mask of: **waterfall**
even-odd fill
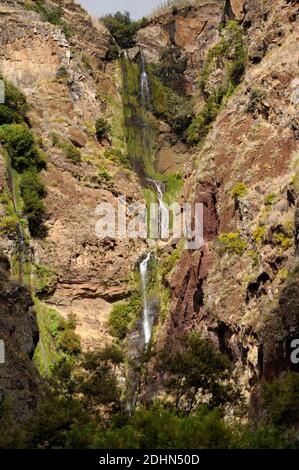
[[[147,290],[148,284],[148,267],[150,260],[151,256],[151,252],[149,252],[144,260],[141,262],[139,267],[140,271],[141,283],[142,287],[143,299],[143,328],[145,345],[147,346],[150,340],[153,326],[153,321],[149,305],[148,298]]]
[[[154,185],[156,189],[158,199],[159,211],[159,236],[161,239],[168,238],[169,234],[168,232],[169,228],[169,213],[168,209],[163,200],[163,191],[161,185],[162,183],[159,182],[155,180],[150,179],[150,180]]]
[[[145,62],[144,56],[142,50],[140,51],[141,65],[141,77],[140,88],[141,100],[141,104],[144,109],[149,110],[151,106],[150,90],[148,76],[146,71]]]

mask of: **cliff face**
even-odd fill
[[[33,263],[49,267],[55,274],[50,290],[44,292],[48,303],[56,306],[63,315],[76,313],[78,321],[78,331],[85,347],[103,344],[109,337],[105,326],[113,302],[125,297],[129,288],[130,273],[143,248],[142,241],[97,240],[94,227],[99,218],[94,211],[100,202],[111,203],[116,209],[120,192],[131,202],[138,201],[142,198],[139,184],[135,175],[124,166],[115,163],[115,154],[124,154],[125,140],[122,121],[121,84],[121,72],[117,63],[106,63],[105,59],[111,40],[110,34],[99,22],[94,20],[79,6],[70,1],[56,1],[50,3],[63,7],[63,20],[71,30],[67,40],[60,27],[48,23],[35,11],[24,9],[26,3],[3,1],[0,6],[1,10],[1,73],[25,92],[30,106],[29,119],[35,134],[41,137],[48,162],[47,170],[42,174],[48,192],[46,200],[48,235],[44,241],[32,241]],[[100,115],[112,118],[112,141],[99,143],[95,135],[95,121]],[[66,157],[64,144],[73,144],[81,152],[81,163],[75,164]],[[12,247],[10,240],[2,239],[1,244],[6,253],[11,253]]]
[[[296,271],[292,272],[296,264],[297,220],[298,96],[298,2],[252,1],[226,1],[223,18],[218,5],[212,4],[160,18],[148,29],[163,38],[163,46],[169,43],[165,23],[173,25],[172,38],[176,38],[175,44],[189,57],[197,57],[195,69],[198,77],[208,46],[218,41],[218,28],[221,17],[224,21],[238,20],[244,29],[248,57],[244,79],[218,116],[201,148],[195,154],[191,171],[189,162],[186,170],[185,199],[204,203],[205,247],[199,252],[183,252],[170,282],[171,292],[171,311],[158,337],[158,345],[162,346],[169,336],[178,339],[182,333],[195,328],[212,340],[221,351],[227,353],[235,364],[235,376],[244,390],[248,392],[261,376],[268,378],[287,368],[294,368],[290,361],[290,340],[298,337],[298,309],[295,305]],[[200,25],[198,14],[207,13],[208,42],[201,43],[201,35],[207,35],[200,27],[195,35],[196,41],[192,41],[193,29],[184,43],[180,42],[181,17],[196,16],[195,24]],[[207,86],[211,93],[221,78],[221,65],[211,71]],[[148,60],[156,60],[159,49],[150,38],[148,44]],[[147,49],[146,28],[138,34],[143,48]],[[288,308],[283,306],[287,291],[290,296]],[[202,101],[199,97],[194,109],[202,110]],[[190,56],[189,46],[192,42],[194,49]],[[192,74],[188,71],[187,75],[193,84]]]
[[[298,309],[293,305],[288,315],[283,305],[289,282],[294,288],[296,273],[290,274],[295,264],[296,228],[297,174],[298,142],[297,118],[298,114],[298,9],[294,2],[277,1],[273,2],[226,2],[230,17],[240,18],[246,30],[249,63],[243,82],[217,118],[202,148],[194,157],[194,169],[188,176],[192,189],[186,197],[205,204],[204,227],[206,244],[201,253],[183,253],[171,283],[172,290],[171,313],[168,322],[168,332],[173,335],[195,327],[208,337],[235,361],[238,380],[249,391],[262,373],[267,379],[279,371],[291,367],[289,355],[290,340],[298,336]],[[255,90],[259,95],[258,103],[252,111],[250,105]]]
[[[38,397],[38,391],[41,383],[37,369],[31,360],[39,337],[36,321],[32,309],[33,303],[29,291],[10,279],[10,265],[7,257],[0,253],[0,325],[1,339],[4,343],[5,347],[5,362],[0,364],[0,385],[1,419],[4,412],[8,414],[12,422],[22,422],[26,420],[36,405]]]
[[[185,165],[183,201],[203,202],[205,247],[201,250],[182,252],[168,280],[170,292],[170,309],[162,316],[157,333],[157,348],[161,348],[170,337],[177,341],[185,331],[198,330],[234,361],[236,378],[248,395],[261,376],[267,379],[291,366],[289,359],[290,340],[299,336],[298,324],[296,251],[298,240],[298,42],[298,2],[283,0],[228,0],[180,9],[153,19],[137,33],[137,43],[143,50],[147,64],[157,64],[169,48],[179,66],[180,84],[179,96],[191,100],[196,115],[202,111],[205,101],[198,88],[198,78],[204,67],[210,50],[221,39],[221,31],[230,20],[236,20],[244,28],[244,40],[248,54],[244,78],[232,95],[226,100],[202,145],[191,149],[174,138],[165,122],[160,121],[157,166],[161,173],[180,171]],[[51,282],[42,288],[43,300],[58,309],[64,316],[75,312],[84,348],[101,346],[110,340],[106,323],[114,302],[126,297],[131,288],[130,277],[137,260],[149,248],[140,240],[97,239],[95,232],[97,203],[108,202],[116,208],[119,194],[125,195],[130,203],[142,200],[140,184],[133,172],[121,163],[126,149],[121,93],[122,89],[121,69],[117,62],[105,62],[112,41],[108,31],[71,0],[57,0],[49,3],[63,7],[63,20],[71,29],[70,34],[43,20],[40,14],[24,6],[27,1],[0,1],[0,72],[25,92],[30,106],[29,119],[35,134],[40,137],[49,165],[41,175],[47,187],[46,205],[48,234],[44,240],[30,240],[31,265],[51,268]],[[16,369],[16,375],[9,379],[7,369],[3,369],[5,388],[14,390],[18,401],[23,398],[30,409],[38,381],[30,359],[37,336],[31,313],[32,301],[27,291],[9,280],[6,260],[0,281],[3,313],[0,326],[7,342],[9,366]],[[99,115],[109,117],[112,125],[111,142],[96,140],[94,124]],[[205,91],[211,95],[225,75],[224,63],[220,61],[210,69]],[[14,248],[13,237],[1,236],[0,248],[12,258]],[[76,164],[66,156],[66,144],[79,148],[81,161]],[[0,155],[0,191],[5,189],[5,159]],[[135,59],[140,51],[138,47],[128,51],[129,58]],[[172,254],[173,245],[163,248],[166,254]],[[19,371],[23,363],[27,374],[21,377]],[[0,199],[0,215],[4,214],[4,201]],[[153,360],[149,369],[154,370]]]
[[[195,83],[200,69],[203,65],[204,58],[207,51],[218,39],[219,35],[218,27],[222,19],[223,11],[221,0],[220,2],[208,2],[197,7],[188,7],[181,9],[174,13],[168,13],[152,20],[149,25],[139,31],[137,35],[137,42],[142,49],[148,62],[158,63],[161,53],[164,49],[172,46],[176,48],[186,61],[186,65],[184,74],[185,84],[185,90],[191,95],[195,90]]]

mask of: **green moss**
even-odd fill
[[[247,246],[247,241],[243,240],[241,237],[240,232],[234,232],[230,233],[224,233],[219,235],[218,239],[220,246],[220,252],[226,252],[232,254],[236,254],[241,255],[246,250]]]

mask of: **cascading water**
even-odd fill
[[[149,110],[151,106],[150,90],[148,76],[146,71],[145,62],[144,56],[142,51],[140,51],[141,72],[140,86],[141,104],[144,109]]]
[[[159,237],[162,239],[168,238],[169,222],[169,211],[163,200],[163,191],[161,185],[161,183],[155,180],[151,179],[149,179],[154,185],[155,186],[158,198],[159,214]]]
[[[143,323],[144,341],[146,346],[147,346],[151,338],[152,329],[153,325],[153,321],[148,300],[147,288],[148,286],[148,278],[149,264],[151,256],[151,252],[149,252],[144,260],[140,264],[139,266],[141,281],[143,296]]]

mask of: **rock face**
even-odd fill
[[[4,342],[5,348],[5,362],[0,364],[0,402],[3,406],[5,402],[9,407],[10,416],[13,421],[22,422],[26,420],[36,405],[38,394],[38,390],[41,382],[36,368],[31,360],[38,340],[38,330],[35,318],[32,309],[33,302],[30,294],[28,290],[10,279],[10,264],[7,258],[0,252],[0,339]]]
[[[219,33],[217,28],[221,21],[222,15],[222,7],[220,3],[212,2],[208,2],[197,7],[187,7],[179,10],[175,14],[170,13],[160,16],[152,21],[147,27],[141,29],[137,35],[137,43],[141,47],[148,62],[158,63],[161,51],[172,46],[177,47],[183,52],[187,59],[187,65],[185,73],[186,87],[186,91],[191,94],[194,90],[195,83],[199,69],[202,67],[204,58],[207,51],[218,39]]]
[[[60,28],[44,21],[35,11],[24,10],[24,2],[0,2],[0,25],[2,32],[0,42],[1,59],[0,72],[15,84],[26,94],[30,107],[29,117],[34,133],[41,137],[48,162],[48,168],[42,175],[47,188],[46,200],[48,236],[44,241],[32,241],[33,260],[35,264],[44,265],[55,271],[56,282],[51,286],[51,291],[44,293],[44,300],[65,315],[73,313],[77,314],[78,330],[83,339],[83,346],[87,348],[101,345],[110,338],[107,332],[107,319],[113,303],[128,296],[130,275],[139,256],[146,248],[140,240],[98,239],[95,228],[100,217],[95,212],[100,203],[111,204],[112,211],[118,209],[118,195],[124,195],[129,203],[143,200],[137,176],[109,156],[125,154],[125,147],[121,95],[121,71],[118,63],[106,63],[105,58],[110,46],[111,36],[101,23],[93,19],[75,2],[58,1],[53,2],[63,8],[63,20],[71,26],[71,37],[67,40]],[[104,141],[100,144],[95,135],[95,121],[101,115],[111,121],[113,132],[111,143]],[[52,144],[55,139],[63,143],[75,145],[81,152],[81,163],[75,165],[60,146]],[[12,240],[5,239],[0,241],[6,253],[12,255]],[[4,162],[0,156],[0,175]],[[107,171],[106,178],[101,176],[104,167]]]
[[[298,25],[297,8],[286,2],[244,2],[244,20],[249,28],[247,35],[250,54],[248,67],[243,83],[219,115],[201,150],[196,154],[197,169],[190,173],[189,180],[196,201],[201,201],[204,194],[212,223],[203,221],[206,228],[206,247],[199,253],[183,253],[171,282],[172,292],[171,314],[168,325],[169,335],[195,328],[211,340],[235,362],[236,379],[249,393],[253,384],[262,376],[267,379],[293,366],[290,361],[290,340],[298,335],[298,306],[297,299],[298,269],[293,270],[295,260],[295,220],[297,191],[295,186],[298,151],[298,139],[293,123],[298,112],[298,101],[295,97],[298,84]],[[252,90],[260,90],[261,96],[254,112],[248,111],[248,104],[252,96]],[[233,196],[235,186],[240,183],[244,184],[246,194],[236,201]],[[225,233],[240,240],[242,249],[222,241]],[[212,183],[213,205],[210,197],[202,189],[207,181]],[[261,60],[253,60],[260,40],[264,45]],[[228,2],[236,18],[241,2]]]

